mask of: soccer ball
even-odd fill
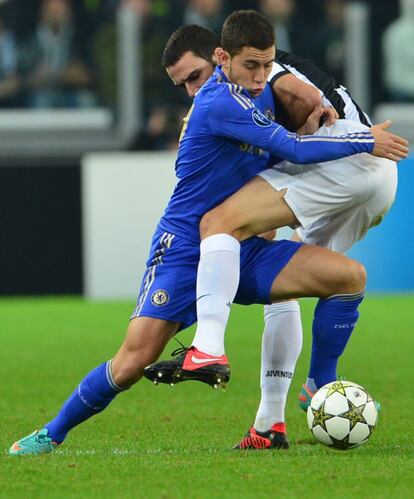
[[[315,438],[320,442],[328,446],[343,450],[351,449],[367,442],[377,423],[378,413],[375,401],[364,388],[352,382],[346,381],[336,381],[325,385],[315,393],[307,410],[307,418],[308,426]]]

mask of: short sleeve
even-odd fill
[[[276,61],[273,64],[272,70],[268,78],[268,83],[272,86],[280,77],[291,73],[284,65]]]

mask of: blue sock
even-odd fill
[[[72,394],[66,401],[56,417],[51,421],[45,425],[53,441],[60,443],[64,440],[68,432],[73,428],[89,418],[104,410],[115,397],[122,389],[116,385],[112,378],[111,367],[111,361],[104,363],[93,370],[84,378]]]
[[[320,299],[315,310],[312,330],[313,334],[311,361],[308,379],[313,380],[316,387],[319,388],[324,385],[337,379],[337,372],[336,372],[338,360],[344,350],[356,324],[359,316],[358,307],[362,301],[364,296],[364,291],[351,295],[336,295],[330,298],[324,299]]]

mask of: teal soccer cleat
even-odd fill
[[[44,427],[43,429],[34,431],[33,433],[19,440],[12,445],[9,451],[9,455],[17,456],[24,455],[37,455],[49,453],[53,451],[58,445],[55,441],[54,443],[51,438],[48,434],[48,430]]]
[[[314,394],[306,384],[303,384],[300,391],[298,399],[299,399],[299,405],[302,410],[306,412],[311,402],[311,400]]]

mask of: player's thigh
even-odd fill
[[[271,289],[271,299],[275,300],[283,298],[312,296],[319,297],[326,297],[336,294],[356,293],[364,289],[366,277],[364,267],[356,261],[327,249],[315,246],[303,245],[293,256],[274,280]]]
[[[284,199],[285,192],[276,190],[260,177],[255,177],[238,191],[204,216],[200,224],[200,232],[202,238],[218,233],[231,233],[240,240],[280,227],[297,223],[296,218]]]

